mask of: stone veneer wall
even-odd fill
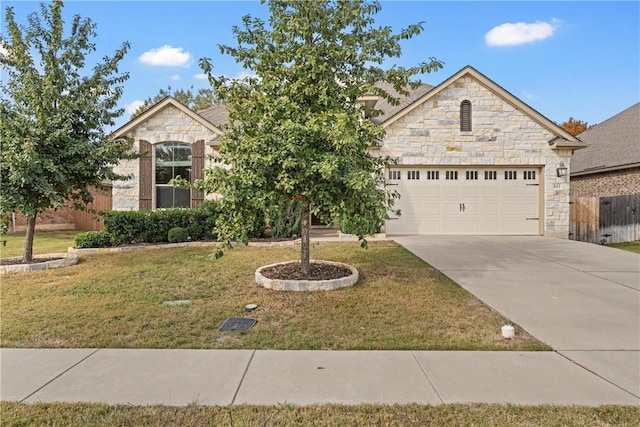
[[[571,177],[571,197],[603,197],[635,194],[640,192],[640,167],[625,169]]]
[[[213,149],[209,143],[216,138],[217,134],[211,131],[174,106],[169,105],[164,109],[160,111],[132,131],[129,136],[134,138],[134,151],[139,151],[139,140],[146,140],[152,144],[168,142],[176,142],[192,144],[200,140],[205,140],[205,157],[213,154]],[[113,183],[113,210],[139,210],[139,160],[131,160],[122,163],[115,168],[116,173],[133,176],[128,181],[117,181]]]
[[[561,161],[570,168],[570,150],[551,150],[548,142],[555,136],[522,112],[496,95],[470,76],[464,76],[388,127],[385,139],[380,150],[380,155],[398,157],[400,165],[452,165],[459,166],[470,165],[485,166],[535,166],[544,168],[543,191],[543,234],[567,239],[569,230],[569,182],[564,178],[557,178],[556,169]],[[459,123],[460,104],[466,98],[472,103],[472,132],[461,132]]]

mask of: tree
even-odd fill
[[[199,89],[194,95],[193,86],[186,90],[182,89],[178,89],[172,92],[171,86],[168,86],[166,90],[162,89],[155,96],[147,98],[141,106],[137,108],[135,112],[131,116],[131,120],[143,113],[149,108],[155,104],[168,96],[171,96],[184,105],[193,110],[198,111],[209,108],[215,105],[216,101],[214,90],[205,88]]]
[[[33,242],[37,214],[49,209],[61,207],[67,200],[79,209],[92,201],[91,186],[100,187],[104,180],[127,179],[114,173],[112,168],[120,159],[132,158],[130,141],[109,139],[103,127],[114,125],[114,119],[125,111],[115,107],[123,91],[121,85],[128,77],[127,73],[118,74],[118,64],[130,46],[126,43],[111,57],[105,57],[89,71],[86,66],[86,57],[97,49],[91,39],[96,38],[95,25],[91,20],[75,16],[66,39],[62,17],[63,1],[55,0],[49,5],[40,4],[41,17],[35,12],[27,16],[28,25],[24,27],[16,23],[12,8],[6,8],[7,37],[0,38],[0,44],[7,52],[0,55],[0,63],[6,72],[7,80],[3,84],[0,102],[1,136],[0,191],[0,214],[5,215],[11,211],[21,211],[27,218],[27,226],[23,262],[32,262]]]
[[[365,247],[365,231],[371,223],[380,223],[387,218],[398,192],[387,190],[384,169],[394,162],[393,158],[372,156],[368,149],[379,144],[385,134],[383,128],[366,119],[381,114],[378,110],[367,111],[357,100],[365,94],[375,94],[397,105],[399,100],[382,90],[377,82],[390,82],[398,93],[407,95],[412,76],[442,68],[442,63],[434,59],[411,68],[393,67],[384,71],[382,64],[388,58],[398,58],[401,54],[400,42],[419,34],[422,28],[420,23],[393,34],[391,27],[375,27],[374,15],[382,9],[377,1],[348,0],[344,1],[271,1],[269,29],[262,20],[247,16],[243,17],[244,28],[232,27],[238,46],[219,46],[222,53],[229,55],[256,76],[238,80],[213,77],[210,59],[202,58],[200,64],[221,100],[230,107],[230,124],[220,148],[221,158],[232,167],[206,170],[204,179],[196,184],[200,189],[221,194],[221,213],[216,222],[216,232],[227,249],[233,239],[247,243],[247,233],[257,213],[293,200],[302,201],[301,226],[301,256],[302,274],[309,275],[309,220],[311,211],[325,223],[333,223],[346,215],[354,220],[353,228]]]
[[[589,128],[587,122],[579,120],[575,120],[572,116],[566,121],[560,125],[562,128],[573,136],[575,136],[583,132]]]

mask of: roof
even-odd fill
[[[207,109],[198,111],[197,113],[206,120],[215,126],[219,128],[228,123],[229,121],[229,110],[227,104],[219,104]]]
[[[425,84],[421,84],[415,89],[408,87],[409,96],[404,96],[395,91],[392,84],[384,82],[378,82],[377,86],[393,97],[398,98],[400,103],[397,105],[392,105],[385,99],[381,97],[379,99],[375,105],[375,109],[380,110],[384,113],[372,119],[375,124],[383,124],[390,120],[401,112],[407,107],[423,96],[435,87]]]
[[[579,139],[592,145],[588,148],[576,152],[571,159],[571,175],[593,173],[630,167],[640,166],[640,102],[615,115],[599,124],[595,125],[577,136]]]

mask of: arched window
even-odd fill
[[[156,201],[156,208],[185,207],[190,207],[191,203],[191,194],[190,189],[186,188],[174,187],[169,184],[170,180],[179,176],[191,182],[192,161],[191,156],[191,145],[172,142],[155,145],[155,179]]]
[[[468,100],[463,100],[460,105],[460,131],[467,132],[472,131],[471,108],[471,102]]]

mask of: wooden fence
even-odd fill
[[[571,199],[570,216],[570,239],[594,243],[616,243],[640,240],[640,193],[608,197],[576,197]]]
[[[89,212],[74,210],[74,215],[75,231],[99,231],[103,230],[103,223],[98,215],[96,215]],[[95,189],[92,191],[94,199],[93,203],[89,204],[88,208],[100,211],[112,210],[112,199],[111,188],[109,187],[104,191]]]

